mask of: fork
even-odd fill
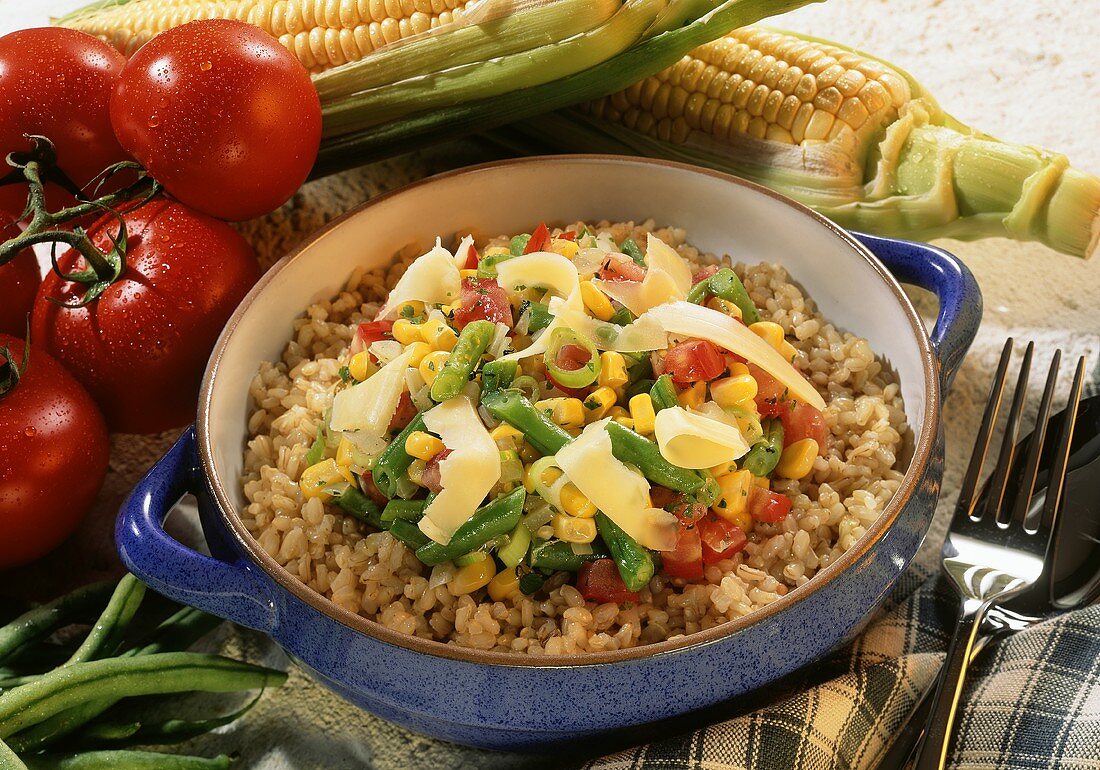
[[[958,619],[939,678],[929,719],[917,753],[915,770],[940,770],[945,764],[956,712],[981,624],[990,608],[1017,595],[1040,578],[1051,544],[1055,521],[1060,507],[1069,453],[1084,377],[1084,358],[1079,359],[1050,472],[1047,496],[1038,518],[1028,517],[1060,365],[1061,351],[1056,351],[1051,361],[1019,488],[1010,507],[1005,497],[1016,456],[1016,444],[1026,397],[1034,343],[1027,343],[998,457],[981,506],[976,492],[1001,404],[1014,340],[1008,338],[1001,355],[942,554],[942,568],[960,599]]]

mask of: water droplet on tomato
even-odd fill
[[[203,61],[200,65],[200,70],[204,72],[208,71],[212,69],[212,62],[208,61]]]
[[[33,426],[28,426],[24,432],[27,437],[34,437],[37,433],[37,429]]]
[[[155,113],[148,118],[147,125],[152,128],[159,126],[160,122],[159,116]]]

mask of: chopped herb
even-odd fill
[[[353,379],[351,375],[350,370],[348,366],[341,366],[338,373],[342,382],[348,382]]]

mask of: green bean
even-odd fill
[[[384,525],[399,519],[417,523],[423,515],[424,510],[427,505],[428,500],[390,500],[381,514],[381,520]]]
[[[577,572],[585,562],[597,560],[601,558],[608,558],[609,553],[603,545],[597,541],[592,543],[592,554],[578,554],[573,551],[570,543],[563,541],[550,541],[536,539],[530,550],[529,562],[533,568],[554,571],[564,571]]]
[[[766,477],[774,470],[780,459],[783,450],[784,434],[783,424],[780,420],[774,418],[763,421],[762,425],[764,434],[762,439],[755,444],[740,462],[740,468],[751,471],[754,476],[761,477]]]
[[[77,748],[121,748],[137,745],[162,745],[179,743],[207,733],[217,728],[230,724],[243,716],[255,706],[263,695],[262,690],[241,708],[227,715],[201,720],[168,719],[160,722],[144,723],[140,721],[105,722],[89,725],[65,744]]]
[[[122,653],[121,657],[127,657],[185,650],[224,622],[222,619],[190,607],[184,607],[159,624],[142,646],[135,647]]]
[[[5,739],[18,732],[76,706],[109,697],[118,699],[131,696],[195,691],[226,692],[281,684],[286,678],[286,673],[212,655],[184,652],[176,652],[92,661],[56,669],[34,682],[0,695],[0,739]]]
[[[113,592],[115,583],[107,581],[85,586],[46,604],[28,611],[0,629],[0,661],[4,661],[23,646],[50,635],[59,628],[72,623],[87,619],[104,606]]]
[[[371,473],[375,485],[388,500],[396,495],[396,488],[398,479],[405,477],[413,459],[405,450],[405,441],[412,432],[425,430],[422,414],[417,414],[410,423],[395,436],[393,440],[379,456]]]
[[[473,515],[456,530],[446,546],[431,540],[417,550],[416,555],[426,565],[432,566],[454,559],[483,545],[493,538],[512,532],[521,519],[526,492],[522,486],[490,502],[476,510]]]
[[[526,440],[542,455],[553,455],[573,439],[567,432],[534,407],[528,399],[516,390],[504,390],[482,395],[481,402],[495,418],[508,423],[522,432]]]
[[[702,280],[693,285],[686,296],[686,301],[695,304],[703,304],[706,297],[709,292],[709,280]]]
[[[511,238],[509,245],[509,253],[513,256],[519,256],[523,254],[529,241],[532,236],[529,234],[520,234]]]
[[[613,313],[608,322],[621,326],[627,325],[633,322],[636,318],[630,310],[623,306]]]
[[[596,517],[597,528],[611,553],[627,588],[632,591],[638,591],[645,587],[654,574],[655,566],[650,552],[643,547],[602,512],[597,512]]]
[[[760,320],[759,313],[743,284],[733,270],[729,268],[722,268],[707,281],[709,290],[713,295],[736,305],[742,313],[742,319],[745,324],[750,325]]]
[[[666,374],[662,374],[655,382],[650,391],[651,400],[656,413],[664,409],[679,406],[679,401],[677,397],[677,391],[670,375]]]
[[[616,422],[612,421],[607,424],[606,429],[611,439],[613,453],[622,462],[631,464],[639,468],[644,476],[652,482],[670,489],[687,493],[694,493],[704,485],[704,479],[695,472],[669,463],[661,454],[657,444]]]
[[[546,581],[543,576],[535,572],[529,572],[522,575],[519,580],[519,588],[522,593],[529,596],[540,590]]]
[[[0,740],[0,770],[28,770],[26,765],[22,762],[18,756],[4,741]]]
[[[213,758],[207,758],[139,751],[111,750],[70,754],[44,755],[32,758],[29,765],[29,770],[102,770],[107,767],[116,770],[227,770],[232,764],[232,758],[227,755],[219,755]]]
[[[487,320],[477,320],[471,322],[464,327],[443,366],[432,384],[430,394],[434,402],[441,403],[457,395],[469,380],[486,349],[492,340],[495,333],[495,324]]]
[[[117,698],[100,699],[86,702],[65,710],[8,738],[12,748],[20,752],[24,752],[41,749],[55,743],[79,729],[99,716],[118,702]]]
[[[84,641],[63,666],[67,666],[108,656],[114,653],[128,626],[143,600],[146,587],[135,575],[127,574],[119,582],[109,602]]]
[[[696,500],[700,503],[709,508],[721,497],[721,489],[713,474],[708,470],[702,470],[698,473],[703,479],[703,484],[696,494]]]
[[[632,238],[627,238],[620,244],[620,251],[630,257],[637,264],[641,266],[646,267],[645,259],[639,246]]]
[[[482,367],[482,392],[489,392],[507,388],[516,377],[519,367],[516,361],[493,360],[485,363]]]
[[[548,306],[539,302],[524,301],[528,303],[526,307],[528,314],[528,332],[531,333],[544,329],[553,321],[554,315],[550,313]]]
[[[423,533],[415,523],[401,518],[392,521],[389,526],[389,531],[392,535],[414,551],[419,549],[432,542],[428,536]]]
[[[350,486],[341,492],[333,495],[334,502],[345,512],[357,519],[375,528],[380,530],[385,528],[381,519],[381,512],[378,505],[355,487]]]

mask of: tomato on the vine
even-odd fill
[[[175,201],[159,198],[123,215],[128,245],[123,275],[84,307],[65,307],[79,302],[85,287],[63,279],[55,272],[48,273],[36,298],[32,326],[35,341],[57,358],[83,383],[99,404],[113,431],[144,433],[169,429],[192,421],[200,383],[210,351],[230,314],[260,274],[258,265],[249,245],[229,225],[191,210]],[[106,253],[119,229],[117,218],[108,214],[89,230],[93,244]],[[57,260],[64,272],[85,268],[85,259],[70,249]]]
[[[125,58],[108,44],[90,35],[71,29],[50,27],[19,30],[0,37],[0,177],[12,170],[3,164],[3,158],[13,151],[29,151],[33,145],[24,135],[44,135],[52,142],[59,167],[77,187],[82,188],[109,165],[128,159],[112,130],[108,109],[109,100],[125,63]],[[23,184],[0,185],[0,224],[17,220],[27,204],[27,186]],[[46,187],[48,209],[55,210],[74,203],[73,197],[55,184]]]
[[[55,360],[39,346],[32,346],[26,367],[10,389],[0,397],[0,570],[27,563],[49,552],[76,529],[102,485],[108,465],[109,441],[103,418],[85,389]],[[6,384],[11,385],[10,366],[21,367],[26,347],[20,338],[0,333],[0,365],[8,376]]]
[[[306,179],[316,157],[321,137],[321,111],[318,95],[305,68],[274,38],[251,24],[235,20],[214,19],[193,21],[158,34],[136,52],[126,65],[110,103],[111,121],[120,142],[175,198],[195,209],[223,219],[242,220],[264,215],[286,202]]]
[[[29,248],[17,254],[11,261],[0,265],[0,333],[6,333],[21,337],[25,336],[30,315],[36,293],[41,280],[41,276],[36,257],[32,249]],[[18,226],[12,225],[6,228],[0,226],[0,242],[18,234]]]

